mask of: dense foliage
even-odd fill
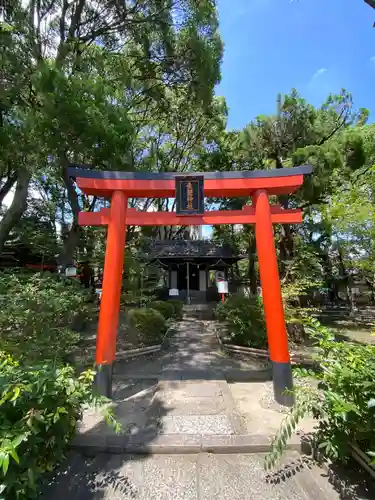
[[[183,306],[185,304],[181,301],[176,299],[172,299],[168,301],[171,306],[173,307],[174,311],[173,315],[175,319],[181,319],[183,314]]]
[[[275,240],[283,286],[305,282],[306,288],[316,300],[320,299],[326,302],[346,303],[351,307],[355,306],[352,291],[356,282],[365,282],[369,290],[373,291],[374,263],[371,244],[373,201],[373,168],[375,155],[374,140],[375,129],[373,125],[366,125],[368,112],[364,110],[355,111],[351,95],[343,90],[340,94],[328,96],[327,101],[317,108],[307,103],[294,89],[290,94],[278,98],[278,114],[258,117],[241,131],[223,134],[219,142],[219,150],[207,155],[206,160],[216,162],[218,155],[222,160],[221,168],[225,170],[231,168],[250,170],[289,167],[310,163],[313,167],[313,175],[306,179],[303,188],[294,195],[277,197],[274,201],[280,203],[285,208],[301,207],[304,211],[303,224],[298,226],[280,225],[275,228]],[[257,291],[258,275],[254,230],[250,227],[238,227],[221,226],[215,228],[214,237],[217,241],[229,243],[236,251],[245,251],[249,258],[235,267],[235,278],[246,283],[254,295]],[[248,200],[225,200],[220,202],[223,208],[239,209]]]
[[[92,307],[89,296],[76,281],[62,278],[58,279],[54,275],[37,273],[21,274],[13,271],[0,273],[0,348],[13,355],[19,360],[25,360],[30,363],[35,360],[67,361],[77,347],[80,339],[79,334],[72,330],[77,314],[88,315]]]
[[[91,164],[100,169],[169,171],[186,169],[218,127],[224,127],[225,104],[213,98],[213,89],[219,78],[222,46],[218,31],[217,15],[214,2],[209,1],[154,0],[121,2],[85,0],[38,2],[17,0],[3,4],[0,21],[1,68],[0,75],[0,144],[2,152],[0,160],[0,198],[3,214],[0,224],[0,252],[22,218],[29,212],[38,213],[49,227],[50,238],[59,245],[58,263],[65,267],[78,257],[91,260],[97,251],[92,229],[83,230],[78,227],[77,218],[80,209],[93,210],[104,202],[76,193],[66,175],[66,167],[73,163]],[[10,206],[3,205],[4,198],[15,187],[15,195]],[[30,192],[37,201],[36,206],[28,201]]]
[[[166,319],[159,311],[149,308],[143,308],[141,309],[132,309],[128,311],[128,326],[130,330],[130,334],[138,339],[139,344],[144,346],[157,344],[161,343],[167,330]]]
[[[28,499],[36,497],[37,481],[44,472],[49,471],[63,458],[67,445],[74,436],[77,422],[81,417],[83,405],[101,404],[103,401],[94,397],[92,390],[94,371],[86,371],[77,376],[73,367],[58,365],[54,363],[37,361],[31,364],[17,361],[0,350],[0,497],[7,499]],[[106,415],[109,423],[113,415],[108,411]]]
[[[41,359],[46,360],[65,361],[69,359],[79,343],[80,338],[78,333],[72,330],[77,314],[84,315],[89,315],[93,304],[89,302],[90,297],[75,280],[60,279],[48,274],[21,274],[13,272],[0,274],[0,347],[20,359],[26,358],[30,362]]]
[[[49,274],[12,272],[1,272],[0,281],[0,488],[0,498],[13,498],[28,499],[36,495],[37,480],[44,472],[50,470],[63,458],[66,447],[74,435],[77,423],[82,414],[84,404],[103,404],[104,400],[95,398],[92,389],[94,372],[90,370],[79,374],[73,366],[65,363],[73,360],[80,341],[80,335],[72,329],[78,312],[84,316],[90,313],[92,306],[87,293],[77,282],[60,278]]]
[[[234,344],[263,349],[267,348],[267,340],[263,309],[260,299],[240,296],[232,296],[227,298],[224,302],[218,304],[215,311],[218,319],[225,322],[228,332],[230,341]]]
[[[175,306],[168,301],[152,301],[146,306],[152,309],[156,310],[162,314],[166,320],[172,319],[175,315]]]
[[[309,333],[316,341],[318,352],[315,357],[317,363],[320,368],[318,372],[303,370],[296,372],[301,377],[311,377],[318,382],[316,389],[312,384],[301,384],[296,390],[296,403],[284,421],[274,440],[272,452],[267,456],[265,464],[267,469],[272,467],[281,455],[289,438],[299,422],[306,414],[310,414],[317,419],[318,428],[315,437],[318,448],[325,455],[335,460],[344,461],[350,456],[350,444],[356,444],[370,456],[375,457],[375,346],[336,342],[333,336],[328,329],[322,326],[315,320],[310,320]]]

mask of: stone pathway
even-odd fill
[[[288,465],[284,471],[284,478],[277,476],[267,477],[263,470],[263,455],[257,454],[217,455],[208,453],[181,455],[156,455],[152,456],[112,455],[99,454],[92,458],[84,457],[77,453],[71,453],[66,466],[45,486],[43,499],[54,500],[69,498],[76,500],[127,500],[131,499],[142,500],[300,500],[325,500],[340,499],[339,495],[327,481],[322,471],[316,466],[301,462],[300,458],[296,452],[290,452],[287,456]]]
[[[229,357],[219,350],[212,323],[196,318],[192,308],[186,308],[184,319],[179,325],[166,351],[150,357],[120,362],[116,365],[114,381],[114,404],[118,420],[122,423],[122,433],[116,436],[106,425],[101,415],[93,411],[86,412],[75,442],[76,451],[72,451],[66,465],[57,472],[46,487],[42,496],[46,500],[61,500],[67,497],[79,500],[104,499],[175,500],[278,499],[322,500],[340,498],[321,470],[314,465],[303,463],[299,454],[290,450],[287,454],[279,473],[267,479],[263,469],[264,451],[283,417],[282,413],[261,403],[270,393],[270,371],[268,363],[256,360],[239,360]]]
[[[161,434],[194,434],[205,435],[210,434],[229,435],[237,433],[241,434],[243,430],[238,417],[231,394],[225,379],[225,367],[224,358],[218,350],[213,348],[213,334],[205,327],[203,322],[193,317],[185,316],[185,320],[180,323],[178,333],[171,339],[169,351],[162,359],[162,368],[157,391],[155,395],[157,403],[166,410],[167,415],[161,417],[159,421]]]

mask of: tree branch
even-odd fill
[[[336,126],[328,135],[319,141],[318,145],[321,146],[331,138],[346,124],[346,120],[348,115],[348,110],[347,108],[343,108],[340,113],[338,120],[339,123]]]

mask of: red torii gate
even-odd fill
[[[283,209],[278,205],[270,205],[268,196],[294,193],[303,183],[304,175],[312,173],[311,165],[291,168],[241,172],[217,172],[184,174],[176,173],[125,172],[97,171],[73,167],[69,169],[69,176],[75,179],[77,185],[84,193],[110,199],[112,205],[97,212],[80,212],[78,222],[85,226],[108,226],[102,293],[97,337],[96,362],[98,368],[97,381],[99,391],[110,397],[112,389],[112,369],[115,358],[121,288],[127,225],[143,226],[245,224],[254,224],[270,357],[273,368],[274,395],[277,402],[291,407],[293,398],[289,392],[293,387],[292,375],[274,239],[273,223],[293,224],[302,222],[302,211],[298,209]],[[128,198],[174,198],[176,194],[176,177],[200,176],[204,178],[204,196],[214,198],[251,196],[253,204],[244,206],[242,210],[205,212],[199,215],[179,215],[175,212],[143,212],[128,208]]]

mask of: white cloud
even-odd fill
[[[315,80],[328,71],[327,68],[321,67],[323,68],[318,69],[314,74],[311,79],[311,81]]]
[[[375,56],[372,56],[370,59],[371,62],[375,64]]]
[[[307,88],[311,91],[314,89],[315,90],[322,87],[323,86],[327,83],[325,76],[323,79],[323,75],[324,75],[328,72],[327,68],[322,67],[322,68],[317,69],[310,79],[307,84]]]

